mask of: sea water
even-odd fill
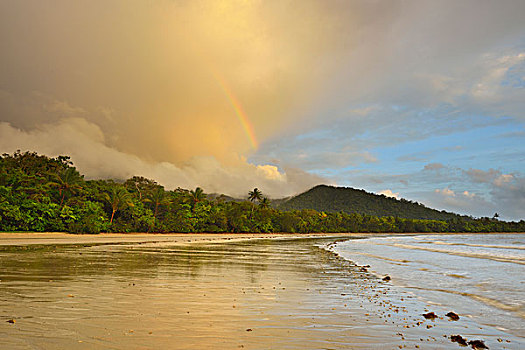
[[[444,312],[453,311],[478,323],[492,326],[504,331],[521,337],[525,336],[525,234],[450,234],[448,235],[426,235],[379,237],[349,240],[337,243],[332,250],[346,259],[361,265],[370,265],[370,272],[383,276],[388,275],[392,278],[391,282],[396,288],[403,289],[428,305],[429,309],[440,309]]]

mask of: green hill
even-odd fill
[[[444,220],[461,217],[458,214],[432,209],[421,204],[403,199],[398,199],[375,194],[352,188],[319,185],[307,191],[275,205],[279,210],[312,209],[327,212],[338,212],[355,213],[379,216],[391,216],[412,219],[425,219]]]

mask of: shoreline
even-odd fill
[[[137,243],[169,242],[173,244],[184,244],[202,242],[208,243],[238,240],[269,239],[279,239],[286,238],[297,239],[320,238],[345,238],[405,236],[432,235],[462,235],[470,233],[456,233],[458,232],[444,233],[425,232],[419,233],[307,233],[188,233],[111,233],[89,234],[76,234],[64,232],[0,232],[0,246],[8,245],[59,244],[82,244]],[[502,233],[490,232],[484,233],[471,233],[479,235],[493,235]],[[511,232],[506,234],[525,234],[520,232]]]
[[[516,325],[522,324],[523,314],[515,314],[516,310],[504,304],[495,299],[491,299],[470,289],[454,288],[443,286],[442,281],[435,280],[430,284],[422,285],[423,278],[409,282],[406,278],[408,267],[401,267],[407,264],[419,264],[425,260],[405,254],[402,259],[390,254],[372,253],[364,247],[356,251],[336,249],[337,244],[329,244],[325,248],[336,256],[350,262],[363,269],[363,271],[378,280],[382,280],[392,285],[392,292],[399,294],[396,302],[398,308],[407,307],[408,298],[418,299],[418,303],[412,303],[412,310],[408,312],[410,315],[437,312],[433,317],[428,317],[432,322],[427,322],[431,328],[438,326],[450,332],[441,336],[449,338],[453,334],[467,335],[469,339],[476,338],[483,338],[491,348],[495,348],[512,349],[525,345],[523,334]],[[454,278],[472,279],[464,275],[469,273],[460,274],[452,274],[451,269],[445,269],[449,274],[437,270],[437,265],[430,261],[435,273]],[[447,312],[461,316],[457,320],[447,319]],[[423,324],[421,319],[405,328],[419,327]],[[504,314],[517,320],[506,320],[506,324],[501,322],[501,318]],[[366,258],[356,260],[352,254],[362,254]],[[429,271],[429,268],[416,268],[412,271]],[[451,321],[458,321],[456,327],[450,327]],[[385,295],[382,300],[383,304],[390,297]],[[435,296],[441,293],[445,293],[447,297]],[[462,254],[461,258],[470,258]],[[506,232],[499,235],[508,235]],[[422,254],[428,254],[425,250]],[[452,301],[451,298],[459,298]],[[460,303],[459,299],[464,299]],[[393,303],[388,303],[391,307]],[[458,234],[464,236],[467,234]]]
[[[278,236],[309,236],[313,235],[318,236],[373,236],[377,235],[381,236],[388,235],[402,236],[421,235],[487,235],[510,234],[525,234],[525,232],[322,232],[302,233],[280,232],[262,233],[246,232],[242,233],[230,232],[221,232],[217,233],[207,232],[192,232],[188,233],[182,232],[172,232],[168,233],[156,232],[103,232],[98,234],[59,232],[38,232],[24,231],[0,232],[0,240],[2,237],[34,236],[43,236],[86,237],[132,237],[143,236],[147,237],[152,236],[202,236],[207,235],[222,236],[226,235],[239,236],[277,235]]]
[[[0,246],[7,245],[54,244],[94,244],[127,243],[143,243],[168,242],[172,244],[205,243],[261,239],[276,239],[285,238],[300,239],[332,237],[337,238],[345,238],[360,237],[364,234],[348,233],[340,233],[328,234],[324,233],[306,234],[282,233],[103,233],[94,235],[88,234],[75,234],[59,232],[20,232],[6,233],[0,233]]]
[[[451,322],[440,312],[436,320],[425,320],[421,314],[437,309],[406,293],[352,262],[308,240],[315,237],[326,244],[347,238],[387,236],[416,236],[420,233],[394,234],[390,233],[270,234],[119,234],[80,235],[63,233],[0,233],[0,246],[19,245],[5,249],[25,252],[28,244],[49,244],[46,249],[36,249],[35,254],[14,256],[10,253],[4,256],[7,269],[2,284],[6,293],[6,313],[16,324],[0,323],[0,335],[12,338],[15,331],[25,331],[25,340],[32,344],[55,345],[60,348],[82,348],[83,344],[96,348],[173,347],[172,336],[192,349],[214,346],[219,349],[242,347],[260,348],[272,338],[272,344],[290,348],[320,348],[329,344],[336,348],[374,349],[413,347],[442,349],[461,348],[450,340],[450,335],[461,334],[471,339],[484,339],[492,349],[497,344],[509,349],[517,349],[521,342],[491,327],[483,327],[462,314],[460,322]],[[34,336],[50,327],[49,320],[67,331],[44,339]],[[17,294],[9,293],[10,283],[32,302],[20,309]],[[497,338],[502,338],[506,343],[499,344]],[[19,279],[29,272],[31,277]],[[25,264],[18,263],[21,256]],[[121,305],[134,305],[126,309]]]

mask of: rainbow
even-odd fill
[[[235,96],[223,77],[216,72],[212,71],[212,74],[231,104],[240,123],[245,132],[248,139],[253,149],[258,149],[258,142],[254,130],[253,126],[247,116],[241,104]]]

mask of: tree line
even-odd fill
[[[49,157],[30,152],[12,154],[3,154],[0,158],[0,231],[17,231],[89,233],[112,232],[261,232],[265,233],[276,232],[306,233],[319,232],[525,232],[525,221],[507,222],[491,218],[455,217],[445,220],[410,219],[391,216],[377,216],[357,213],[316,211],[312,209],[292,210],[272,209],[270,200],[257,188],[247,192],[246,201],[224,201],[221,196],[210,200],[201,188],[190,190],[179,188],[169,191],[153,180],[138,176],[119,182],[111,180],[85,180],[67,156]]]

